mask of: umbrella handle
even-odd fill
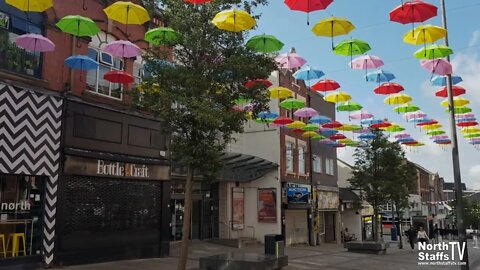
[[[82,10],[83,9],[85,11],[87,11],[88,7],[87,6],[86,0],[83,0]]]

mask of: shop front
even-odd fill
[[[334,242],[339,243],[341,240],[340,233],[340,217],[338,209],[339,207],[339,193],[338,188],[334,187],[321,186],[317,186],[316,190],[317,202],[317,208],[318,212],[317,223],[316,227],[318,227],[320,242],[325,242],[330,243]]]
[[[286,203],[284,211],[284,223],[285,239],[286,245],[290,245],[309,244],[311,205],[310,206],[311,198],[311,186],[306,184],[290,183],[286,183],[284,188],[286,193]]]

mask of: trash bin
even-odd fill
[[[274,234],[269,234],[264,236],[265,244],[265,254],[267,255],[284,256],[284,245],[285,245],[283,236],[282,235]]]
[[[390,230],[391,232],[391,240],[393,241],[397,241],[397,230],[396,226],[392,226]]]

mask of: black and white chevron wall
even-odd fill
[[[54,254],[55,234],[55,222],[60,155],[62,99],[54,96],[42,94],[0,83],[0,173],[13,174],[39,175],[48,176],[46,183],[44,221],[43,248],[44,261],[48,266],[52,263]]]

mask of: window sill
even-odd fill
[[[85,89],[83,93],[87,95],[95,96],[98,97],[98,96],[103,98],[107,100],[115,101],[121,103],[123,102],[123,96],[122,98],[118,98],[103,94],[93,91],[86,89]]]
[[[48,86],[48,81],[39,78],[34,76],[27,75],[25,74],[12,72],[4,69],[0,69],[0,78],[7,80],[5,81],[19,82],[21,83],[33,85],[37,87],[47,88]]]

